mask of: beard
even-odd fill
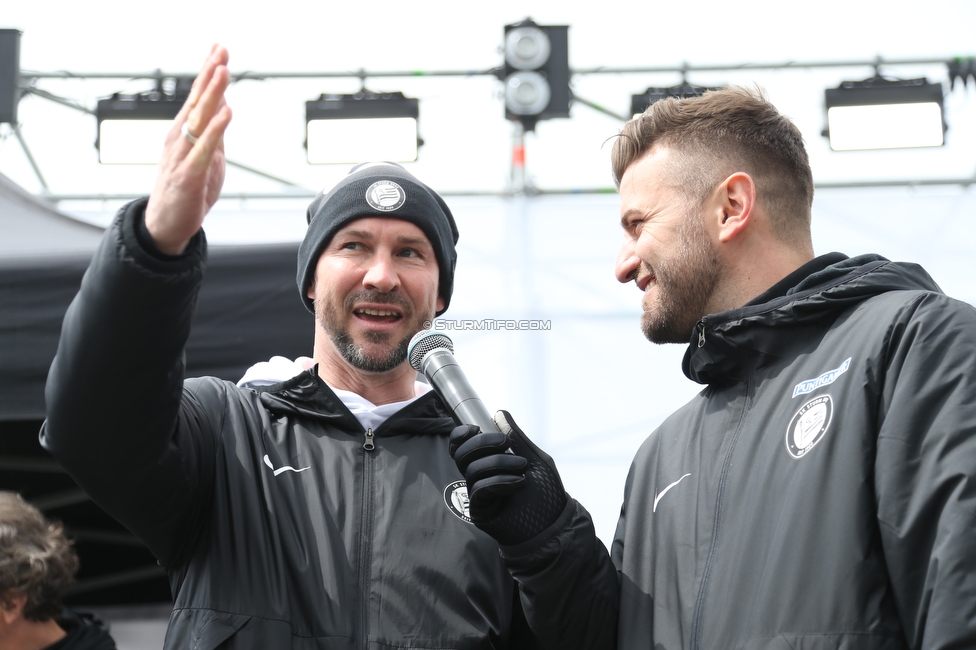
[[[398,295],[367,291],[362,291],[344,298],[341,312],[328,300],[315,300],[316,320],[326,333],[344,360],[357,369],[372,373],[381,373],[393,370],[406,360],[409,342],[414,334],[422,328],[422,322],[433,319],[433,310],[416,317],[416,328],[408,328],[408,334],[385,350],[369,351],[366,344],[357,344],[349,333],[349,329],[341,323],[339,313],[351,313],[353,305],[359,301],[395,305],[402,310],[404,320],[409,321],[413,318],[413,311],[407,301]],[[367,332],[365,336],[367,344],[374,344],[379,347],[390,343],[392,335],[384,332]]]
[[[721,272],[716,250],[705,230],[702,216],[690,212],[685,218],[677,232],[677,244],[674,252],[668,259],[660,261],[654,270],[658,293],[657,303],[644,311],[641,322],[641,328],[646,338],[655,343],[688,343],[694,326],[707,312],[707,306],[717,285]]]

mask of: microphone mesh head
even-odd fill
[[[454,350],[452,341],[447,335],[442,332],[433,330],[420,330],[411,340],[408,347],[408,353],[410,365],[419,372],[422,372],[421,364],[425,356],[431,351],[437,349],[446,349],[453,354]]]

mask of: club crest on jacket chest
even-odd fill
[[[468,523],[472,523],[469,507],[469,499],[466,482],[462,480],[450,482],[444,489],[444,501],[450,511],[460,519]]]
[[[793,458],[799,459],[806,455],[825,435],[830,425],[833,412],[832,398],[828,395],[822,395],[807,402],[798,410],[792,418],[786,432],[786,449]]]

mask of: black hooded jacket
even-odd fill
[[[611,553],[621,576],[619,647],[669,650],[719,648],[976,648],[976,308],[946,297],[920,267],[869,256],[850,259],[836,254],[816,260],[811,273],[788,292],[771,291],[743,308],[706,317],[698,323],[683,364],[686,375],[707,387],[654,431],[636,455],[625,487],[625,500]]]
[[[108,625],[93,613],[75,611],[65,606],[56,623],[66,632],[66,636],[59,641],[45,648],[44,650],[116,650],[115,640],[110,636]]]

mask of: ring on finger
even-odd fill
[[[181,127],[181,132],[185,139],[192,144],[194,144],[200,139],[189,131],[188,122],[184,122]]]

